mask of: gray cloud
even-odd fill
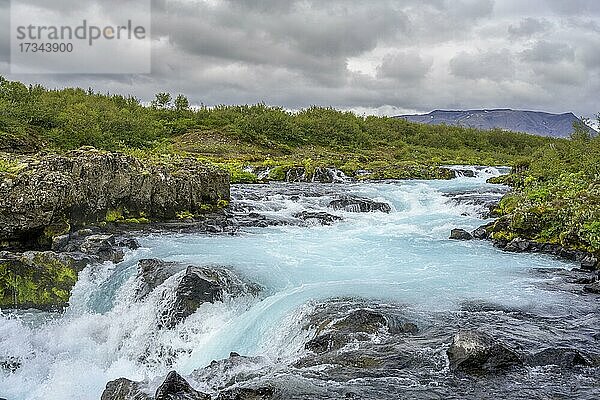
[[[29,82],[40,82],[53,87],[76,85],[112,92],[132,93],[146,102],[159,90],[186,94],[193,103],[222,104],[265,102],[295,109],[315,104],[362,110],[407,110],[428,111],[435,108],[509,107],[563,112],[572,111],[579,115],[593,115],[598,111],[597,94],[600,89],[600,38],[600,1],[533,0],[525,2],[521,0],[375,0],[367,2],[359,0],[153,0],[153,66],[151,75],[21,75],[8,77]],[[126,15],[132,3],[121,0],[95,0],[102,9]],[[43,1],[48,10],[78,12],[80,0]],[[0,32],[0,74],[7,74],[8,32]],[[2,8],[7,0],[0,0],[0,21],[9,14]]]
[[[548,21],[544,19],[541,19],[529,17],[523,19],[517,24],[509,24],[508,31],[509,35],[513,38],[526,38],[546,32],[552,28],[552,24]]]
[[[500,81],[512,79],[515,75],[515,65],[513,60],[513,56],[507,49],[475,52],[475,53],[462,52],[451,59],[449,64],[451,73],[455,76],[467,79],[487,79]]]

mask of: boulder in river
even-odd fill
[[[585,256],[584,256],[581,261],[581,268],[587,270],[593,270],[598,269],[599,263],[598,258],[593,255],[589,254]]]
[[[561,368],[572,368],[576,366],[589,366],[590,362],[587,357],[580,353],[578,350],[570,348],[549,348],[532,355],[528,360],[528,364],[535,366],[555,365]]]
[[[596,294],[600,294],[600,281],[598,281],[586,285],[583,287],[583,291],[589,293]]]
[[[502,371],[522,364],[520,357],[515,352],[499,341],[484,333],[471,330],[464,330],[458,332],[454,337],[452,342],[447,352],[451,370],[472,373],[480,373]]]
[[[294,217],[300,219],[304,221],[315,221],[322,225],[330,225],[334,223],[343,219],[343,218],[335,215],[324,212],[308,211],[302,211],[302,212],[295,214]]]
[[[463,229],[452,229],[451,233],[449,238],[453,240],[469,240],[473,239],[473,237],[470,233]]]
[[[108,382],[101,396],[101,400],[153,400],[151,395],[144,392],[142,383],[129,380],[125,378],[121,378]]]
[[[175,371],[170,371],[164,382],[159,387],[156,392],[154,400],[210,400],[211,396],[207,394],[199,392],[192,388],[188,382]]]
[[[384,202],[379,202],[366,198],[354,196],[347,196],[342,198],[334,200],[329,203],[329,208],[336,210],[342,210],[350,212],[371,212],[378,211],[386,213],[391,213],[391,206]]]
[[[204,303],[214,303],[218,301],[222,301],[227,297],[233,297],[245,294],[255,295],[261,290],[258,286],[247,283],[243,281],[229,270],[221,267],[195,266],[192,265],[187,267],[178,282],[172,295],[173,297],[161,314],[159,321],[159,327],[164,328],[171,328],[192,314]]]

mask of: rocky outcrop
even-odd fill
[[[192,388],[188,382],[175,371],[170,371],[164,382],[158,388],[155,395],[155,400],[210,400],[211,396],[207,394],[199,392]]]
[[[473,239],[473,237],[470,233],[463,229],[452,229],[451,233],[449,238],[453,240],[469,240]]]
[[[263,387],[259,388],[237,388],[221,392],[217,398],[217,400],[267,400],[272,399],[275,393],[274,389],[270,387]]]
[[[328,207],[337,210],[341,210],[349,212],[372,212],[377,211],[387,213],[391,213],[391,206],[388,204],[383,202],[379,202],[366,198],[354,196],[347,196],[342,198],[334,200],[329,203]]]
[[[49,155],[22,159],[23,166],[16,175],[4,176],[0,182],[0,240],[5,245],[19,245],[27,247],[45,246],[49,248],[52,243],[52,238],[70,232],[75,227],[102,222],[161,220],[175,219],[180,212],[200,213],[229,199],[229,173],[209,168],[191,159],[182,159],[173,161],[167,165],[146,163],[125,154],[100,152],[92,149],[85,149],[71,152],[65,155]]]
[[[460,331],[455,335],[451,344],[447,352],[451,370],[472,373],[481,373],[501,371],[523,364],[517,354],[502,343],[496,340],[490,336],[481,332],[473,331]]]

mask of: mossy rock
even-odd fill
[[[59,309],[68,305],[71,290],[77,280],[77,270],[72,259],[52,252],[28,252],[21,255],[5,254],[0,258],[0,308],[35,308],[44,310]]]

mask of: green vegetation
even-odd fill
[[[513,192],[502,199],[497,212],[504,217],[496,224],[502,227],[493,236],[497,238],[521,237],[545,243],[559,244],[569,249],[584,250],[600,255],[600,137],[590,137],[588,131],[576,126],[571,140],[558,142],[539,148],[532,156],[528,164],[518,164],[517,173],[501,179],[515,188]]]
[[[328,108],[312,107],[296,112],[262,104],[191,109],[185,96],[159,93],[149,107],[132,97],[97,93],[92,90],[74,89],[49,90],[37,85],[27,86],[0,78],[0,151],[34,152],[41,149],[63,151],[89,146],[112,151],[119,150],[144,158],[168,160],[171,155],[188,155],[230,170],[233,182],[255,182],[257,177],[242,168],[248,165],[278,167],[304,166],[308,172],[319,166],[336,166],[351,176],[359,168],[373,171],[371,178],[429,178],[444,177],[430,168],[444,164],[468,164],[505,165],[529,156],[539,148],[562,141],[500,130],[486,131],[460,127],[423,125],[387,117],[361,116]],[[272,179],[284,177],[286,169],[278,168],[269,175]]]

